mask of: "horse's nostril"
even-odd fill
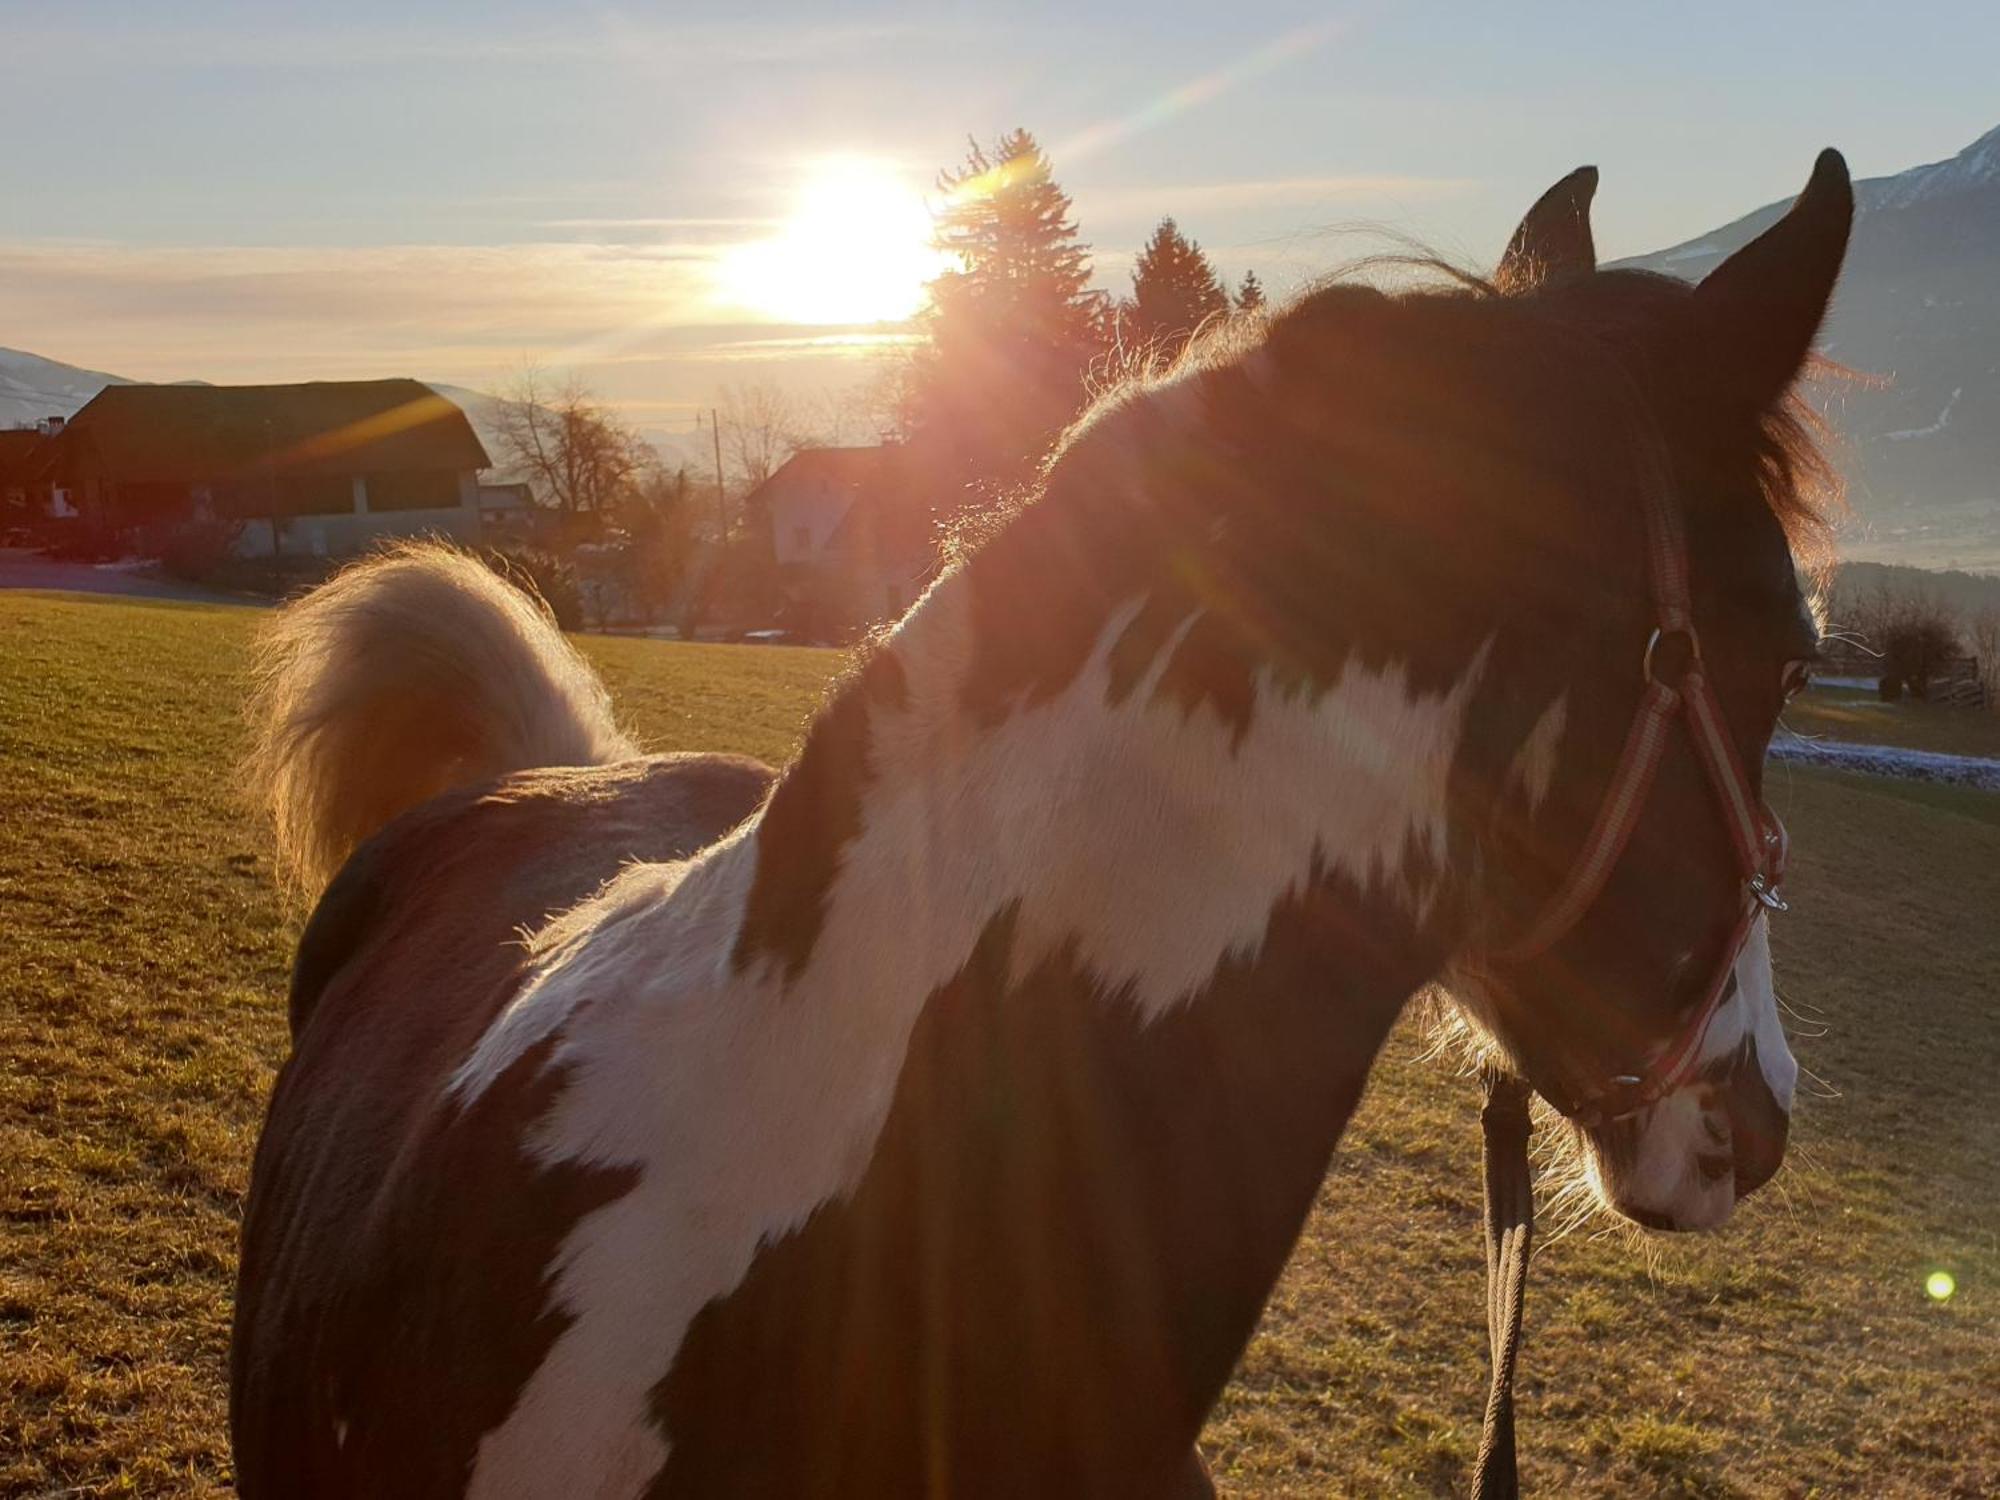
[[[1775,1131],[1738,1131],[1735,1138],[1734,1163],[1736,1193],[1739,1198],[1755,1191],[1774,1176],[1783,1160],[1787,1131],[1787,1125],[1781,1120]]]
[[[1766,1082],[1753,1043],[1746,1046],[1730,1076],[1724,1092],[1731,1127],[1736,1191],[1740,1198],[1767,1183],[1782,1163],[1790,1121]]]

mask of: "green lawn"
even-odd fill
[[[0,592],[0,1289],[0,1494],[218,1493],[228,1485],[223,1376],[238,1204],[264,1095],[285,1046],[281,995],[294,928],[276,902],[264,835],[231,798],[241,646],[255,615],[233,609]],[[1772,791],[1794,834],[1796,912],[1778,931],[1802,1058],[1822,1082],[1799,1109],[1793,1166],[1721,1236],[1665,1241],[1590,1222],[1544,1249],[1532,1276],[1521,1416],[1527,1487],[1538,1495],[1986,1496],[2000,1490],[2000,1117],[1992,1093],[2000,1023],[1992,998],[2000,971],[2000,798],[1784,770]],[[1208,1438],[1227,1492],[1246,1495],[1451,1495],[1475,1444],[1484,1376],[1474,1088],[1420,1059],[1420,1038],[1406,1030],[1385,1057],[1300,1252]],[[837,657],[831,653],[587,640],[628,720],[650,745],[785,754]],[[1936,1268],[1957,1276],[1957,1298],[1933,1306],[1922,1285]]]
[[[1882,701],[1873,690],[1814,687],[1788,706],[1784,724],[1800,736],[1847,742],[1868,743],[1975,756],[2000,757],[2000,711],[1957,708],[1907,699],[1892,703]]]

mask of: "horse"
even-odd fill
[[[834,687],[784,772],[722,755],[639,756],[589,668],[528,600],[474,561],[432,545],[361,562],[277,615],[260,646],[254,763],[288,868],[318,896],[289,990],[292,1051],[273,1090],[246,1205],[231,1364],[231,1431],[244,1496],[1152,1496],[1209,1492],[1195,1444],[1282,1271],[1383,1040],[1414,995],[1442,984],[1492,1049],[1567,1118],[1606,1205],[1660,1230],[1711,1228],[1779,1168],[1797,1071],[1775,1009],[1766,932],[1783,840],[1760,795],[1767,740],[1817,650],[1802,574],[1830,524],[1820,458],[1793,391],[1834,290],[1853,212],[1846,165],[1828,151],[1788,213],[1696,286],[1596,264],[1586,168],[1531,207],[1491,277],[1316,287],[1100,402],[1062,441],[1033,498],[947,570]]]

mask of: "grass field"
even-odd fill
[[[281,998],[293,929],[276,902],[263,834],[231,800],[241,646],[254,615],[229,609],[0,592],[0,1381],[0,1495],[212,1494],[229,1486],[223,1375],[238,1207],[263,1100],[285,1046]],[[1782,983],[1801,1013],[1799,1054],[1823,1082],[1799,1109],[1791,1167],[1720,1236],[1667,1241],[1587,1224],[1541,1251],[1531,1281],[1521,1420],[1527,1486],[1534,1495],[1979,1496],[2000,1492],[2000,1118],[1991,1091],[2000,1044],[2000,824],[1979,795],[1777,769],[1772,796],[1794,832],[1796,913],[1777,930]],[[1208,1438],[1227,1492],[1244,1495],[1450,1495],[1476,1442],[1484,1373],[1474,1089],[1420,1059],[1417,1036],[1398,1035],[1347,1138],[1316,1217]],[[590,640],[628,720],[650,744],[784,756],[834,659],[830,654]],[[1957,1297],[1934,1305],[1923,1284],[1939,1268],[1957,1277]]]
[[[1884,703],[1873,690],[1814,687],[1792,703],[1785,715],[1786,726],[1801,736],[1845,742],[1877,744],[1966,755],[2000,757],[2000,713],[1963,709],[1912,700]]]

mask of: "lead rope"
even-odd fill
[[[1529,1086],[1521,1077],[1495,1071],[1486,1075],[1486,1101],[1482,1111],[1484,1183],[1491,1380],[1472,1487],[1475,1500],[1518,1500],[1513,1388],[1523,1317],[1526,1272],[1533,1232],[1533,1185],[1527,1150],[1530,1133]]]

